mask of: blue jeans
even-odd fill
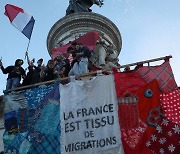
[[[10,78],[12,79],[7,79],[6,90],[7,90],[18,87],[20,84],[20,79],[18,78]]]

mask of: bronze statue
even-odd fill
[[[94,4],[95,4],[101,7],[103,4],[103,0],[69,0],[69,5],[66,11],[66,15],[68,15],[73,13],[84,12],[91,12],[93,11],[89,8]]]

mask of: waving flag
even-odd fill
[[[4,13],[9,19],[12,25],[13,25],[19,30],[30,40],[31,36],[35,21],[32,15],[29,14],[24,11],[23,9],[13,5],[9,4],[8,3],[5,7],[5,13]]]

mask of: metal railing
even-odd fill
[[[149,65],[150,62],[153,62],[163,60],[168,60],[173,57],[170,55],[168,56],[162,57],[148,60],[137,62],[129,64],[119,66],[118,68],[117,66],[117,69],[126,68],[132,66],[136,66],[147,63]],[[22,90],[31,88],[45,84],[48,84],[53,83],[57,80],[49,80],[51,81],[42,82],[38,83],[25,86],[15,88],[5,91],[5,93],[9,93],[9,92]],[[79,75],[74,76],[78,78],[90,76],[98,74],[98,71],[95,71],[87,73],[80,75]],[[64,78],[60,78],[60,81],[68,80],[69,78],[70,77],[66,77]],[[112,71],[112,69],[105,69],[103,70],[101,71],[103,72]]]

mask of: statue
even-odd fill
[[[108,45],[102,40],[100,38],[96,45],[92,53],[91,52],[91,57],[89,59],[90,63],[99,68],[108,69],[112,69],[114,67],[116,68],[120,66],[118,62],[118,53],[115,46],[111,44],[112,45]]]
[[[73,13],[84,12],[91,12],[93,11],[89,8],[94,4],[95,4],[101,7],[103,4],[103,0],[69,0],[69,5],[66,11],[66,15],[68,15]]]

